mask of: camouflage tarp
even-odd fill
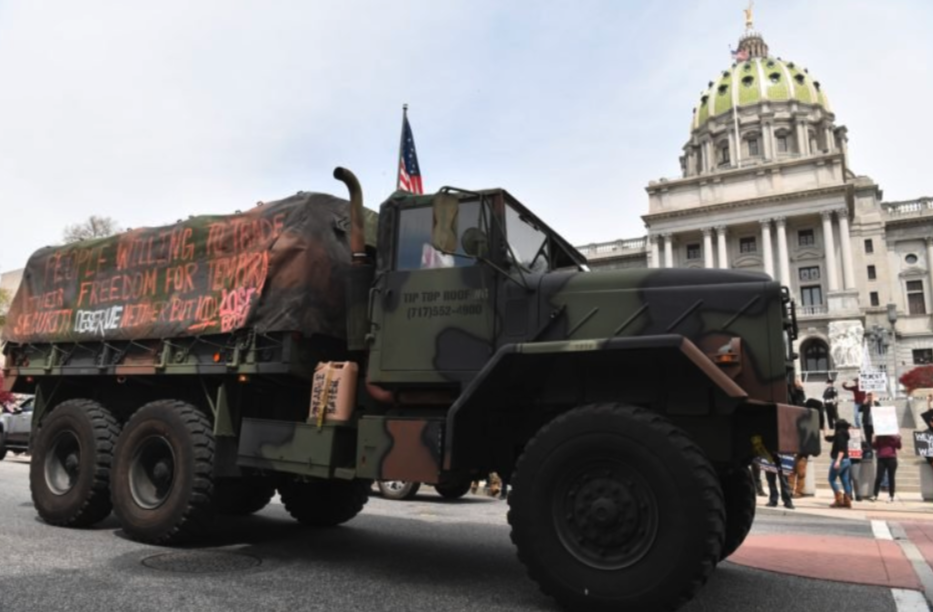
[[[241,214],[222,216],[200,216],[169,226],[133,230],[112,237],[41,249],[30,258],[8,314],[3,339],[18,343],[161,338],[230,332],[252,326],[259,332],[296,331],[306,335],[321,334],[345,338],[345,277],[349,264],[349,202],[325,194],[301,193],[285,199],[261,205]],[[366,210],[367,244],[374,245],[376,213]]]

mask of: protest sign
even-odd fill
[[[913,432],[914,442],[915,454],[922,457],[933,457],[933,431],[917,431]]]
[[[862,433],[860,429],[854,428],[850,428],[849,431],[850,437],[848,445],[848,453],[850,459],[862,459],[863,455],[862,450]]]
[[[871,411],[874,427],[874,433],[879,436],[884,435],[895,435],[899,434],[899,429],[897,421],[896,411],[894,406],[873,406]]]
[[[885,372],[862,370],[859,375],[859,387],[861,391],[866,392],[870,391],[878,393],[885,393],[887,390],[887,377]]]

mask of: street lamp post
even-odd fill
[[[897,334],[896,329],[896,323],[898,318],[897,307],[894,303],[887,303],[887,317],[891,325],[891,340],[893,357],[894,397],[897,398],[899,394],[898,364],[897,343],[896,338]]]

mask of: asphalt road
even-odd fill
[[[443,501],[429,490],[410,502],[391,502],[374,496],[360,516],[342,528],[319,531],[299,527],[276,501],[253,517],[217,520],[214,535],[194,548],[172,549],[139,544],[124,537],[113,517],[92,529],[74,530],[51,527],[38,520],[29,497],[27,459],[17,457],[0,463],[0,612],[133,610],[166,612],[185,610],[235,612],[320,610],[491,611],[558,611],[558,607],[527,579],[508,538],[505,502],[473,495],[456,502]],[[686,612],[813,612],[831,610],[894,612],[896,608],[889,589],[809,580],[747,569],[726,562],[722,563],[698,598],[682,610]],[[809,517],[762,515],[756,523],[756,532],[812,532],[871,537],[871,528],[864,522]]]

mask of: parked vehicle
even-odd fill
[[[31,257],[8,317],[5,375],[15,391],[36,393],[30,485],[38,514],[51,525],[91,526],[114,510],[126,535],[144,542],[173,545],[204,533],[216,511],[250,512],[278,490],[287,512],[308,526],[333,526],[352,519],[365,505],[372,482],[463,483],[495,471],[509,482],[511,539],[534,581],[569,609],[672,609],[692,598],[716,565],[740,545],[753,521],[756,498],[747,468],[756,449],[814,455],[820,452],[818,416],[787,403],[797,327],[789,294],[764,274],[729,270],[635,269],[590,272],[581,253],[503,189],[472,191],[446,188],[429,195],[393,193],[375,214],[364,211],[359,185],[352,173],[338,168],[334,175],[348,186],[351,202],[307,192],[230,217],[198,217],[164,228],[134,230],[114,237],[41,250]],[[348,365],[342,382],[314,373],[323,361],[359,366],[355,385]]]
[[[0,460],[4,459],[8,452],[19,453],[28,452],[34,400],[32,396],[22,397],[11,410],[0,411]]]

